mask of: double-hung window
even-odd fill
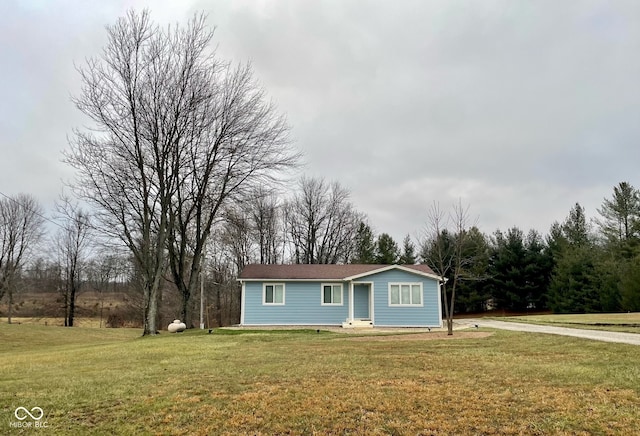
[[[321,305],[343,305],[343,288],[342,284],[322,284],[321,288],[322,292],[321,299]]]
[[[268,305],[284,305],[285,301],[285,288],[284,284],[280,283],[268,283],[264,284],[263,291],[263,304]]]
[[[422,283],[418,282],[413,283],[389,283],[389,306],[422,306],[423,304],[422,297],[423,291]]]

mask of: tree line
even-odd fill
[[[436,205],[425,209],[425,229],[415,238],[407,234],[400,245],[387,233],[376,234],[364,213],[356,209],[346,188],[320,178],[301,177],[293,193],[285,194],[281,191],[258,189],[240,201],[235,201],[225,206],[208,239],[202,270],[207,308],[215,325],[236,322],[240,304],[236,276],[247,263],[315,263],[428,264],[454,286],[455,298],[446,300],[445,309],[451,303],[450,314],[496,310],[512,312],[549,311],[565,313],[639,311],[640,305],[640,192],[628,183],[623,181],[615,187],[611,198],[604,199],[596,217],[589,219],[581,205],[576,203],[562,222],[555,222],[544,237],[536,230],[525,231],[516,227],[487,234],[465,221],[447,227],[448,216]],[[53,235],[45,235],[43,210],[32,196],[23,195],[0,199],[0,294],[11,318],[14,298],[21,289],[43,289],[55,292],[58,304],[48,313],[64,316],[65,325],[73,326],[76,297],[82,292],[119,292],[120,300],[124,294],[131,309],[126,311],[129,317],[137,317],[144,308],[143,277],[131,253],[104,244],[92,223],[93,216],[65,197],[58,201],[55,215],[58,225]],[[167,260],[159,287],[163,295],[165,320],[175,317],[184,310],[184,295],[175,282]],[[189,314],[197,311],[199,294],[187,301]],[[187,320],[194,326],[196,320],[193,316]]]
[[[544,238],[537,230],[524,231],[516,226],[487,235],[474,226],[462,232],[464,241],[461,258],[466,263],[460,278],[456,306],[458,312],[477,312],[489,310],[500,310],[518,312],[550,310],[557,313],[613,312],[640,310],[640,243],[640,192],[628,182],[621,182],[613,188],[612,197],[604,199],[597,216],[589,219],[581,205],[576,203],[562,222],[554,222]],[[421,259],[428,259],[437,239],[441,239],[452,246],[461,234],[443,231],[438,238],[432,238],[421,246]]]

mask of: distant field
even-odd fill
[[[637,312],[633,313],[593,314],[564,314],[517,316],[495,318],[504,321],[524,322],[537,324],[552,325],[567,327],[605,330],[636,333],[640,333],[640,313]]]
[[[12,323],[17,324],[26,324],[48,326],[64,326],[64,318],[48,317],[12,317]],[[99,318],[89,318],[81,317],[74,319],[74,326],[79,327],[96,328],[105,327],[105,319],[100,320]],[[7,319],[0,319],[0,323],[7,323]]]
[[[14,414],[17,407],[41,407],[47,427],[41,434],[196,434],[508,434],[640,434],[640,347],[548,335],[498,331],[487,337],[425,340],[407,335],[397,340],[304,330],[259,331],[217,330],[212,334],[199,330],[142,338],[138,329],[62,328],[38,325],[8,325],[0,322],[0,434],[20,434]]]
[[[58,318],[64,324],[64,311],[60,294],[55,292],[24,292],[16,294],[13,308],[13,319],[17,322],[37,322],[41,320],[56,323]],[[104,320],[112,313],[117,312],[131,305],[131,298],[121,292],[106,292],[102,294],[89,291],[83,291],[78,295],[76,303],[76,319],[86,323],[92,318],[99,320],[101,312]],[[6,322],[8,311],[6,301],[0,302],[0,322]]]

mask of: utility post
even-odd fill
[[[201,259],[200,282],[200,329],[204,330],[205,326],[204,319],[204,273],[205,261],[204,263],[205,257],[205,247],[203,246],[202,254]]]

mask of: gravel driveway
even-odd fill
[[[462,319],[453,321],[460,326],[465,326],[472,327],[476,326],[506,330],[527,332],[552,334],[576,337],[600,341],[622,343],[634,345],[640,345],[640,334],[597,330],[578,329],[543,325],[526,324],[522,323],[498,321],[481,319]]]

